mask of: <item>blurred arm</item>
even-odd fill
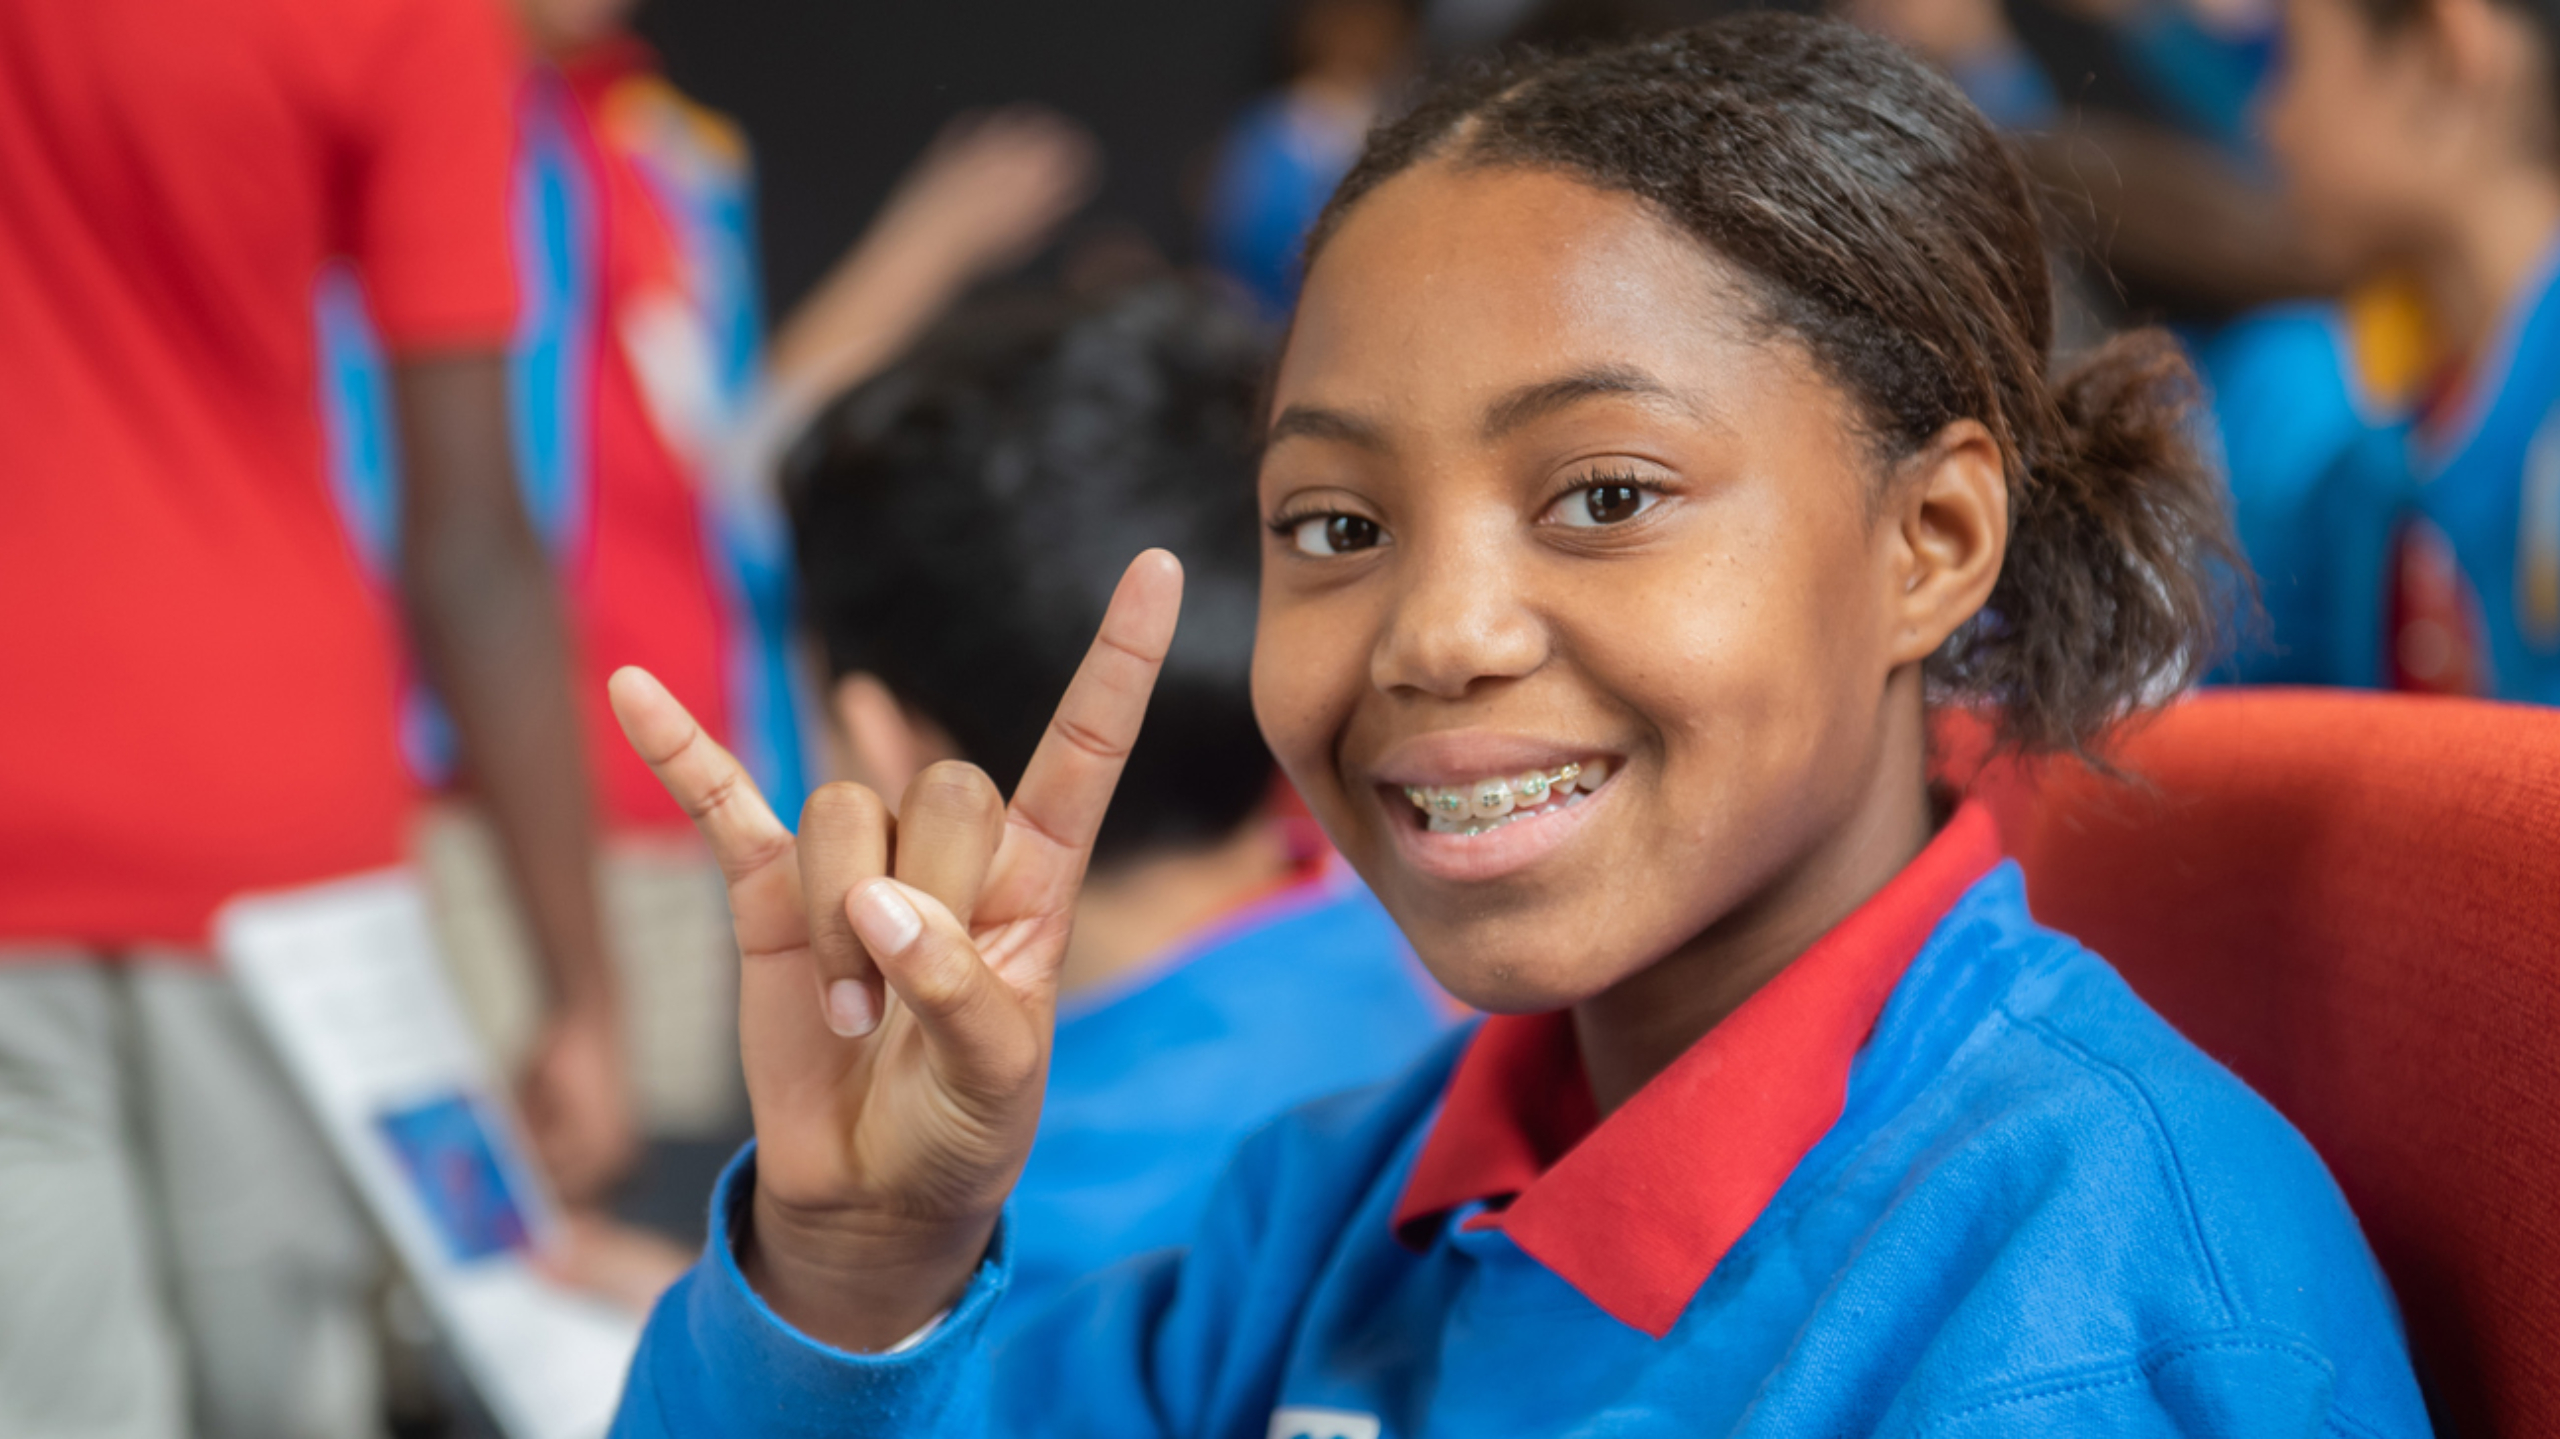
[[[2019,137],[2022,159],[2047,196],[2052,214],[2080,246],[2130,285],[2175,305],[2224,316],[2280,300],[2337,292],[2346,278],[2317,262],[2276,195],[2202,142],[2138,123],[2083,112],[2065,129]]]
[[[827,398],[884,367],[969,286],[987,274],[1027,258],[1090,194],[1099,165],[1092,138],[1072,122],[1047,111],[1026,107],[959,119],[945,128],[898,184],[883,210],[841,260],[780,326],[768,356],[776,412],[762,429],[785,434]]]
[[[550,1011],[525,1084],[525,1117],[558,1185],[573,1199],[585,1197],[626,1165],[634,1141],[621,1066],[615,988],[603,948],[595,889],[591,800],[562,605],[546,558],[523,510],[513,472],[504,358],[490,352],[404,358],[394,368],[405,475],[399,585],[416,649],[456,725],[475,790],[497,831],[544,967]]]

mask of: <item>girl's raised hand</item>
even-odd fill
[[[758,1144],[751,1222],[737,1246],[748,1279],[781,1316],[812,1337],[858,1351],[890,1347],[948,1306],[967,1287],[1036,1130],[1054,1015],[1055,985],[1087,859],[1176,625],[1182,572],[1171,554],[1152,550],[1132,562],[1009,807],[974,766],[943,763],[917,776],[895,813],[859,785],[831,784],[810,797],[797,840],[775,817],[742,768],[643,670],[616,673],[609,694],[628,739],[694,821],[723,869],[741,958],[741,1051]]]

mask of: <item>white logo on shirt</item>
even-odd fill
[[[1379,1439],[1381,1428],[1379,1419],[1371,1415],[1321,1408],[1285,1406],[1273,1411],[1267,1439]]]

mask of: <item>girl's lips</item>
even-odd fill
[[[1609,804],[1619,787],[1614,773],[1599,789],[1581,794],[1572,802],[1553,807],[1477,835],[1435,833],[1415,823],[1401,794],[1389,796],[1390,823],[1398,853],[1409,867],[1431,879],[1454,884],[1475,884],[1501,879],[1531,867],[1562,846],[1591,821],[1599,807]]]

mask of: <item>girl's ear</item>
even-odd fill
[[[962,757],[939,727],[911,712],[883,682],[867,672],[853,672],[834,682],[829,703],[844,743],[850,779],[867,786],[894,806],[917,774],[934,762]]]
[[[1986,604],[2001,571],[2009,534],[2009,497],[2000,448],[1985,426],[1968,418],[1948,425],[1921,452],[1905,461],[1887,504],[1897,588],[1889,598],[1893,662],[1897,665],[1923,660]]]

